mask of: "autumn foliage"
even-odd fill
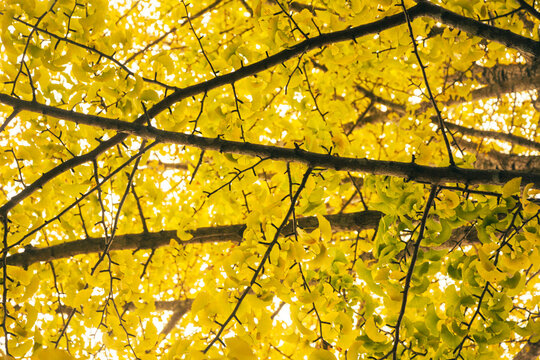
[[[196,1],[102,0],[5,0],[0,3],[0,285],[0,358],[48,359],[381,359],[500,359],[531,360],[540,355],[540,161],[539,153],[540,8],[529,0],[404,0],[200,0]]]

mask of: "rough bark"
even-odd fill
[[[503,141],[507,142],[511,144],[517,145],[530,148],[535,150],[540,151],[540,143],[515,135],[502,132],[495,131],[489,130],[482,130],[470,128],[448,122],[444,122],[446,126],[449,130],[458,132],[463,135],[474,136],[483,139],[491,139]]]
[[[514,154],[510,154],[502,153],[492,149],[487,150],[472,142],[462,139],[458,141],[460,147],[465,150],[476,153],[476,157],[475,168],[496,168],[500,169],[502,168],[523,171],[540,172],[540,156],[525,156]]]
[[[514,82],[516,83],[521,81],[528,84],[536,82],[530,86],[539,85],[538,77],[540,76],[540,63],[533,63],[531,64],[498,64],[492,67],[486,67],[475,64],[464,73],[458,72],[448,77],[448,81],[451,83],[459,81],[466,75],[466,79],[474,79],[480,83],[485,85],[497,83]]]
[[[421,11],[423,16],[427,16],[440,22],[448,26],[456,28],[469,34],[475,36],[500,43],[511,49],[515,49],[521,52],[523,56],[532,61],[536,60],[540,54],[540,42],[515,34],[510,31],[491,26],[479,21],[457,14],[424,0],[419,3],[422,7]]]
[[[526,344],[514,358],[514,360],[535,360],[539,358],[540,356],[540,341],[531,342],[530,339]]]
[[[168,230],[148,233],[126,234],[116,236],[110,250],[154,249],[168,245],[172,239],[183,245],[233,241],[240,242],[243,238],[243,233],[247,227],[244,223],[236,225],[231,225],[200,228],[187,232],[192,235],[191,239],[183,241],[178,238],[176,230]],[[10,265],[27,267],[34,263],[72,257],[77,255],[94,253],[103,251],[105,244],[105,238],[87,238],[42,248],[26,247],[24,251],[7,257],[7,263]],[[332,215],[325,216],[331,224],[334,231],[360,231],[377,227],[382,214],[376,211],[364,211],[355,213]],[[310,231],[318,227],[318,221],[316,217],[297,218],[297,226],[305,230]],[[292,226],[290,222],[283,230],[283,234],[292,233]]]

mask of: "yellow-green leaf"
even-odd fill
[[[503,198],[506,198],[519,193],[521,181],[521,177],[519,177],[511,180],[504,185],[502,190],[502,194]]]

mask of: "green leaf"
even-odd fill
[[[146,101],[155,102],[159,100],[159,97],[156,91],[150,89],[146,89],[141,93],[140,98],[142,101]]]

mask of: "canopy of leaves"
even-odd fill
[[[5,0],[0,3],[0,239],[0,342],[3,358],[236,359],[533,359],[540,354],[540,235],[539,218],[540,162],[539,153],[540,9],[524,0],[432,0],[428,1],[294,0],[154,0]]]

